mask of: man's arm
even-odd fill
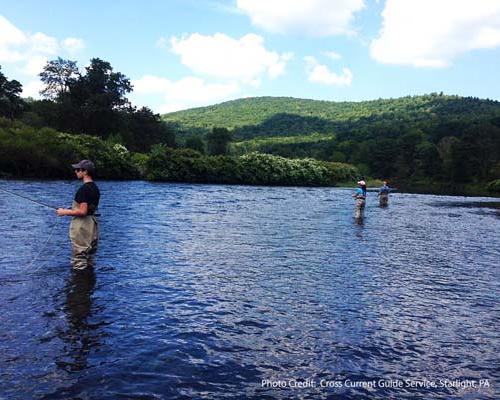
[[[79,208],[75,209],[76,210],[61,208],[57,208],[56,212],[58,216],[69,216],[84,217],[87,215],[88,211],[88,203],[84,202],[80,203],[79,204]]]

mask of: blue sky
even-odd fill
[[[206,105],[247,96],[285,96],[340,101],[355,101],[439,92],[500,100],[500,81],[497,76],[500,65],[500,0],[218,0],[80,1],[0,1],[0,64],[4,74],[23,83],[25,96],[37,97],[41,84],[37,75],[47,61],[59,57],[77,61],[82,70],[94,56],[109,61],[115,70],[121,72],[131,79],[135,90],[129,97],[136,106],[146,105],[158,113]]]

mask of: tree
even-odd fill
[[[423,140],[424,134],[423,132],[417,129],[411,129],[398,139],[398,145],[399,155],[395,161],[395,167],[397,175],[401,177],[411,177],[415,171],[415,154],[417,145]]]
[[[106,138],[113,135],[116,140],[119,136],[128,148],[135,151],[148,151],[152,144],[163,143],[170,147],[175,147],[175,134],[173,129],[161,120],[160,114],[156,114],[146,107],[139,108],[132,107],[126,95],[133,90],[130,81],[125,75],[119,72],[115,72],[109,62],[96,58],[90,59],[90,64],[81,75],[74,61],[64,60],[60,58],[48,62],[40,76],[45,86],[41,92],[48,100],[34,102],[31,107],[35,112],[39,110],[42,119],[59,130],[75,133],[82,133]]]
[[[16,80],[8,80],[0,70],[0,115],[8,118],[13,119],[19,116],[22,112],[24,108],[24,103],[20,96],[22,91],[22,87],[21,83]]]
[[[205,144],[203,140],[200,136],[193,136],[186,139],[185,147],[188,148],[195,150],[201,153],[201,154],[205,154]]]
[[[233,137],[231,132],[225,128],[220,128],[214,127],[211,132],[207,134],[207,143],[208,153],[211,155],[223,155],[227,154],[229,144],[232,140]]]
[[[40,91],[41,95],[49,99],[60,99],[64,94],[68,92],[71,84],[80,77],[76,61],[65,60],[59,57],[55,60],[50,61],[43,67],[43,72],[39,74],[41,81],[45,84],[45,88]]]
[[[171,147],[175,147],[175,131],[161,119],[160,115],[155,113],[147,107],[137,109],[133,106],[121,111],[121,122],[122,126],[120,129],[126,145],[130,150],[142,152],[146,152],[150,150],[151,145],[161,143]]]
[[[129,106],[129,102],[126,96],[132,89],[129,79],[120,72],[114,72],[109,62],[94,58],[86,69],[86,74],[82,76],[70,86],[70,93],[72,105],[80,111],[81,115],[82,130],[86,133],[97,136],[104,137],[119,129],[120,121],[118,111]]]
[[[457,177],[455,171],[455,169],[461,170],[459,163],[457,159],[457,150],[460,146],[461,140],[456,137],[452,136],[446,136],[441,139],[438,143],[436,147],[441,160],[443,178],[448,180],[455,181]]]
[[[58,113],[56,127],[61,130],[77,133],[84,133],[107,138],[109,134],[118,132],[120,125],[120,118],[119,111],[129,106],[126,96],[132,89],[129,79],[121,73],[115,72],[109,63],[97,58],[91,59],[90,64],[83,75],[77,73],[76,64],[59,58],[47,64],[42,77],[46,87],[43,91],[48,96],[52,96],[58,105]]]
[[[423,141],[417,145],[415,149],[415,175],[423,177],[433,177],[438,176],[441,172],[441,164],[438,151],[435,145],[427,141]]]
[[[93,108],[99,110],[103,109],[110,110],[116,110],[129,104],[126,94],[132,91],[132,86],[129,79],[123,74],[119,72],[114,72],[109,62],[104,61],[98,58],[92,58],[90,66],[86,67],[86,75],[82,76],[78,81],[80,88],[84,90],[86,95],[86,107]]]
[[[366,159],[370,167],[370,170],[379,177],[389,177],[394,175],[394,165],[398,155],[399,150],[397,145],[397,141],[393,139],[382,138],[373,140],[373,141]]]

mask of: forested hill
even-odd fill
[[[211,106],[191,109],[163,115],[163,119],[178,125],[178,137],[189,136],[195,133],[203,134],[215,127],[224,127],[233,131],[236,141],[263,136],[286,136],[307,135],[315,133],[326,134],[336,134],[360,136],[364,139],[377,135],[378,131],[383,131],[383,136],[396,136],[412,127],[427,131],[438,131],[438,136],[454,135],[471,123],[500,118],[500,102],[469,97],[452,96],[437,94],[420,96],[411,96],[394,99],[385,99],[357,102],[337,102],[312,100],[283,97],[268,97],[246,98],[227,102]]]
[[[428,95],[359,102],[335,102],[276,97],[247,98],[211,106],[172,113],[161,117],[174,125],[179,144],[188,138],[187,143],[197,138],[192,136],[209,137],[208,132],[227,132],[226,137],[232,140],[228,150],[237,155],[254,151],[292,158],[310,157],[321,160],[348,163],[354,165],[364,174],[380,178],[389,178],[401,182],[438,182],[454,184],[500,181],[500,102],[476,98],[432,94]]]

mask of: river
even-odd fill
[[[388,208],[378,208],[375,193],[369,193],[363,223],[355,223],[350,189],[338,188],[263,187],[98,181],[101,191],[100,243],[95,272],[73,273],[69,263],[68,218],[57,218],[54,211],[0,191],[0,305],[0,399],[216,399],[347,398],[366,399],[499,398],[500,310],[500,216],[496,199],[393,193]],[[69,206],[79,183],[60,181],[0,181],[0,187],[49,204]]]

